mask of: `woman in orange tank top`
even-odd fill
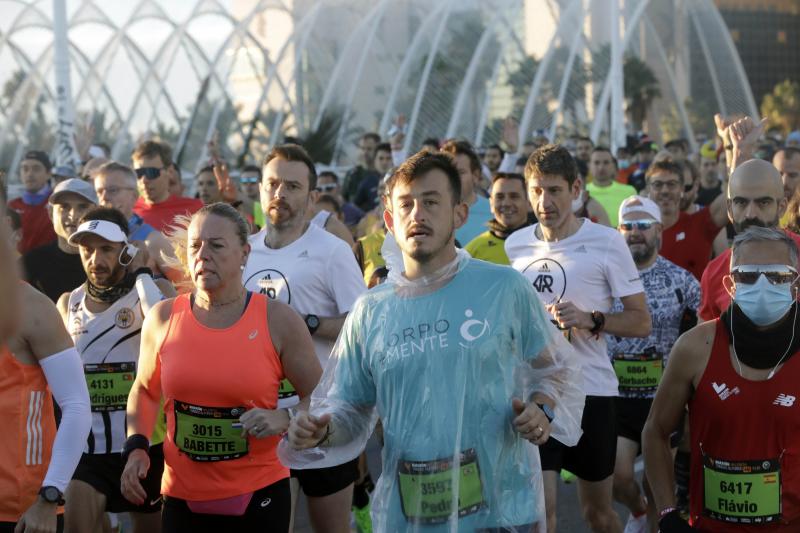
[[[289,412],[277,408],[279,382],[286,376],[294,385],[302,399],[308,397],[322,374],[306,324],[289,306],[246,291],[242,284],[241,273],[249,252],[247,223],[233,207],[219,203],[204,207],[188,220],[186,236],[173,235],[176,251],[193,285],[193,291],[155,305],[143,324],[139,371],[128,401],[128,440],[122,455],[128,458],[122,478],[122,492],[131,502],[140,503],[146,495],[139,482],[149,469],[146,436],[151,434],[162,395],[167,419],[167,436],[164,442],[165,465],[162,486],[163,500],[162,531],[287,531],[290,513],[289,471],[277,460],[277,443],[289,425]]]

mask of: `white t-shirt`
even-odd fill
[[[580,310],[608,312],[612,306],[613,298],[620,298],[643,292],[643,286],[637,269],[624,239],[617,231],[581,218],[582,224],[576,233],[565,239],[555,242],[548,242],[535,237],[538,224],[517,230],[505,241],[505,249],[513,267],[525,275],[532,283],[544,305],[572,301]],[[616,396],[618,392],[618,381],[607,353],[605,336],[601,335],[597,338],[586,330],[572,328],[568,334],[571,342],[581,359],[584,378],[584,391],[586,395],[601,396]]]
[[[243,274],[244,285],[248,290],[260,293],[288,304],[302,316],[313,314],[322,318],[339,316],[349,312],[358,296],[366,291],[363,277],[352,251],[343,240],[310,223],[307,231],[295,241],[280,249],[268,248],[264,243],[266,228],[249,238],[251,252]],[[335,342],[313,336],[315,350],[323,369]]]

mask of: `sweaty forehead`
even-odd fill
[[[754,160],[750,160],[736,169],[730,178],[729,189],[731,198],[738,196],[743,197],[748,197],[769,196],[778,197],[783,194],[783,187],[780,174],[776,168],[766,161]]]
[[[233,222],[225,218],[212,214],[204,214],[194,218],[188,228],[188,236],[190,240],[201,240],[222,239],[229,240],[235,237],[235,230]]]

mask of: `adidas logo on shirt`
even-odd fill
[[[543,263],[543,265],[539,268],[539,272],[551,272],[547,263]]]
[[[577,253],[588,253],[584,245],[581,245],[575,249],[574,252]]]
[[[305,250],[299,254],[298,257],[299,258],[307,258],[309,257],[308,252],[309,251]]]

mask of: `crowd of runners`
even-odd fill
[[[800,220],[800,142],[766,137],[762,120],[716,116],[717,135],[693,154],[687,139],[672,139],[662,148],[642,134],[615,152],[582,136],[553,140],[538,136],[518,147],[515,120],[506,120],[502,144],[478,148],[463,140],[427,139],[416,154],[404,154],[402,127],[388,139],[371,132],[358,139],[358,164],[343,173],[314,163],[299,141],[274,146],[262,161],[232,170],[211,145],[211,158],[189,184],[165,142],[146,140],[117,162],[98,143],[78,173],[53,167],[49,153],[33,148],[4,186],[0,227],[0,410],[0,532],[292,532],[301,492],[310,526],[316,533],[417,531],[558,532],[558,484],[574,483],[585,525],[594,532],[800,532],[800,373],[798,311]],[[373,480],[364,454],[368,441],[381,449],[380,475]],[[21,197],[9,198],[9,181],[21,185]]]

